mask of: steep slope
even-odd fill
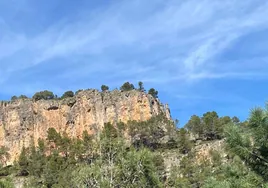
[[[42,100],[35,102],[30,99],[18,100],[10,102],[2,102],[0,106],[0,146],[6,146],[9,150],[11,157],[10,161],[14,161],[18,156],[23,146],[27,147],[32,143],[36,144],[39,138],[46,138],[48,128],[52,127],[61,132],[65,132],[72,137],[81,137],[84,130],[88,131],[91,134],[97,134],[103,127],[104,123],[108,122],[115,123],[120,121],[125,123],[130,120],[143,121],[147,120],[156,115],[163,113],[171,120],[170,113],[168,106],[163,106],[158,99],[156,99],[146,93],[135,90],[124,92],[117,90],[109,92],[100,92],[97,90],[86,90],[78,93],[75,97],[62,100]]]

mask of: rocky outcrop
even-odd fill
[[[212,162],[212,155],[211,151],[214,151],[220,154],[222,164],[223,163],[227,163],[227,153],[225,150],[225,139],[220,139],[222,140],[204,141],[199,141],[195,142],[191,152],[195,157],[195,161],[194,159],[195,164],[199,164],[203,162],[204,161]],[[188,157],[189,154],[183,154],[177,149],[173,149],[163,152],[162,154],[164,161],[165,166],[166,168],[167,176],[169,176],[172,168],[180,166],[181,162],[181,161],[184,157]]]
[[[161,113],[165,114],[167,118],[171,119],[168,107],[161,104],[158,99],[153,98],[152,96],[145,93],[134,90],[126,92],[116,90],[109,92],[100,92],[97,90],[87,90],[79,92],[75,97],[60,100],[42,100],[35,102],[30,99],[17,100],[10,102],[2,102],[0,105],[0,146],[5,146],[8,148],[11,155],[11,161],[17,158],[23,146],[27,147],[32,143],[37,143],[38,138],[45,138],[47,133],[47,129],[51,127],[55,128],[58,132],[65,132],[72,137],[81,137],[84,130],[88,131],[89,133],[94,134],[101,130],[105,122],[115,123],[120,121],[125,123],[130,120],[143,121],[147,120]]]
[[[216,140],[205,143],[198,145],[195,147],[196,155],[196,160],[197,162],[201,162],[205,160],[210,161],[210,163],[212,159],[211,152],[211,151],[215,151],[218,152],[223,159],[226,159],[227,155],[227,153],[225,151],[225,140],[223,139],[219,140]],[[225,162],[227,161],[222,161]]]

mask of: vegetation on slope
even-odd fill
[[[267,114],[266,110],[256,109],[252,111],[248,123],[235,122],[230,118],[220,117],[214,112],[210,112],[201,117],[199,126],[203,126],[203,132],[194,139],[188,130],[184,128],[175,130],[175,125],[162,115],[153,118],[145,122],[138,122],[132,121],[127,124],[119,123],[115,126],[109,123],[105,124],[103,131],[99,136],[93,136],[84,131],[82,139],[71,139],[64,133],[60,134],[53,128],[49,128],[46,140],[39,140],[37,147],[24,148],[17,162],[12,166],[1,168],[1,177],[0,186],[5,187],[12,187],[12,177],[17,176],[26,177],[25,187],[184,187],[202,187],[206,188],[223,187],[265,187],[267,179],[267,165],[266,138]],[[216,149],[210,149],[208,158],[200,157],[195,147],[201,143],[210,143],[222,138],[226,139],[226,152],[225,156]],[[172,153],[181,157],[179,164],[173,163],[171,169],[166,170],[164,154]],[[217,132],[220,136],[211,136],[211,119],[207,119],[208,114],[217,126],[223,126]],[[1,148],[0,152],[2,165],[8,156],[7,148]],[[126,131],[132,138],[129,144],[123,135]],[[161,126],[165,125],[167,129],[164,134]],[[166,135],[168,139],[162,140]]]
[[[24,187],[116,187],[163,187],[163,182],[161,174],[164,168],[163,164],[163,160],[160,155],[152,152],[152,148],[143,146],[141,142],[139,146],[127,143],[123,135],[124,128],[131,130],[129,126],[119,122],[117,126],[107,123],[99,136],[93,136],[84,131],[82,139],[72,139],[68,137],[66,133],[59,134],[54,128],[49,128],[47,132],[47,136],[46,140],[39,140],[37,148],[33,145],[29,148],[23,148],[18,160],[9,172],[2,176],[8,176],[12,175],[29,177]],[[150,128],[143,128],[154,133],[153,127],[155,123],[172,123],[162,116],[156,117],[144,123]],[[141,124],[133,121],[130,126],[138,126]],[[151,144],[155,140],[150,140]]]

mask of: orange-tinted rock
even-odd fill
[[[86,90],[78,93],[75,97],[62,100],[42,100],[35,102],[29,99],[17,100],[8,103],[2,102],[0,105],[0,146],[7,146],[11,155],[10,161],[14,161],[18,156],[23,146],[28,147],[32,142],[37,143],[38,138],[46,138],[48,128],[52,127],[61,132],[67,132],[68,135],[72,137],[81,137],[84,130],[87,130],[89,133],[94,134],[101,130],[105,122],[115,123],[120,121],[125,123],[130,120],[143,121],[150,119],[153,116],[163,113],[170,119],[171,119],[168,107],[164,107],[159,101],[158,99],[154,99],[151,95],[141,92],[135,90],[127,92],[116,90],[109,92],[100,92],[96,90]]]

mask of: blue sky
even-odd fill
[[[255,106],[263,106],[268,99],[268,2],[261,0],[137,0],[81,0],[77,1],[69,0],[0,0],[0,98],[4,100],[8,99],[13,95],[25,94],[30,96],[37,91],[48,89],[59,95],[68,90],[77,90],[81,88],[99,88],[103,83],[114,89],[126,81],[136,83],[140,80],[144,82],[146,88],[154,87],[158,90],[160,99],[165,103],[169,103],[173,117],[179,119],[182,126],[194,114],[201,115],[208,111],[215,110],[221,115],[239,116],[242,120],[246,118],[250,109]]]

